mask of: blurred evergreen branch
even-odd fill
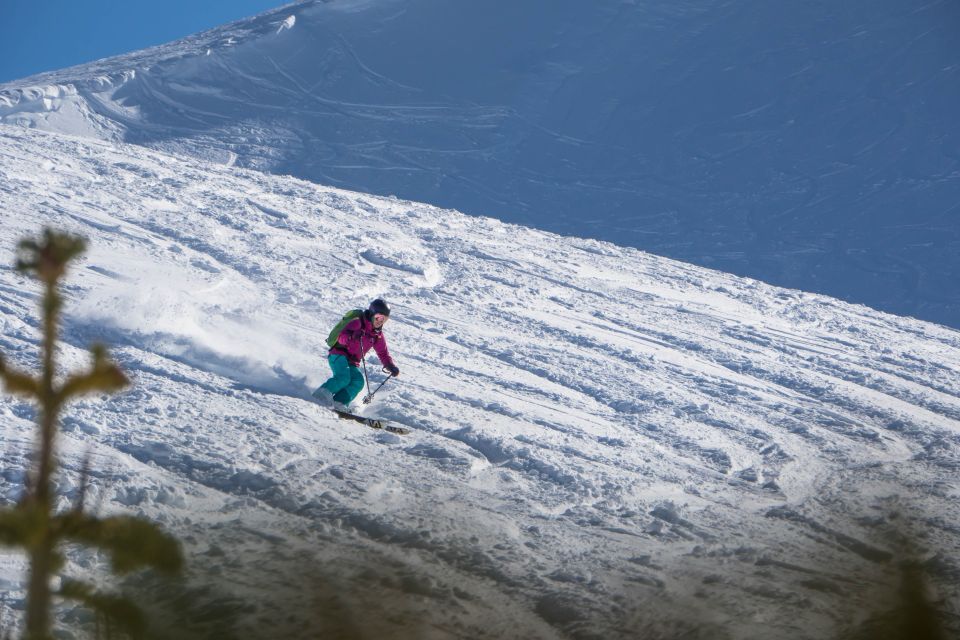
[[[18,244],[17,269],[39,280],[43,287],[42,312],[42,369],[38,376],[17,370],[0,353],[0,379],[8,392],[31,399],[38,405],[38,436],[33,467],[28,475],[24,495],[14,508],[0,510],[0,544],[23,548],[30,561],[26,617],[26,640],[48,640],[51,636],[50,610],[53,596],[78,600],[94,610],[101,619],[113,622],[133,636],[143,635],[144,618],[135,604],[126,599],[100,593],[84,583],[64,580],[59,591],[53,591],[50,580],[62,569],[65,559],[59,548],[62,543],[78,543],[96,547],[110,554],[113,572],[120,574],[149,567],[170,574],[179,573],[183,563],[179,543],[150,522],[127,516],[99,518],[83,513],[82,499],[67,513],[53,513],[53,479],[57,469],[56,444],[61,410],[69,400],[88,394],[114,393],[129,385],[128,379],[110,358],[104,345],[96,345],[91,349],[92,363],[88,370],[68,375],[62,384],[56,384],[56,345],[63,301],[59,285],[70,263],[85,251],[86,243],[82,238],[45,229],[40,239],[26,239]]]

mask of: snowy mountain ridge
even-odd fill
[[[295,13],[281,7],[254,18],[239,21],[170,43],[65,69],[34,75],[0,89],[0,121],[10,124],[116,141],[120,141],[127,131],[123,121],[114,120],[125,111],[119,105],[111,104],[113,92],[122,91],[127,83],[136,80],[138,71],[148,73],[153,69],[172,65],[209,55],[215,50],[227,49],[270,33],[277,33],[295,24]],[[137,116],[135,108],[126,115]],[[107,109],[105,113],[99,113],[98,107]],[[276,17],[280,11],[287,17]]]
[[[955,623],[960,555],[956,468],[960,444],[960,332],[807,293],[784,289],[593,240],[573,239],[398,199],[377,197],[125,145],[0,125],[0,248],[0,348],[18,367],[36,366],[36,287],[10,267],[15,241],[47,224],[86,235],[92,249],[69,279],[62,361],[72,369],[93,339],[105,341],[136,384],[124,396],[80,402],[67,410],[60,491],[64,501],[76,495],[83,457],[92,453],[91,505],[148,515],[184,541],[191,570],[181,590],[132,581],[156,606],[226,637],[309,637],[333,625],[348,637],[611,638],[623,637],[824,638],[849,630],[877,600],[877,585],[895,579],[898,535],[912,535],[942,606]],[[386,385],[369,411],[414,430],[402,438],[340,420],[308,399],[310,391],[327,376],[323,338],[341,312],[383,294],[395,309],[386,331],[402,376]],[[2,433],[0,494],[14,501],[33,441],[32,411],[6,395],[0,401]],[[22,557],[0,554],[0,623],[15,625],[22,592]],[[68,572],[95,574],[102,559],[72,552]],[[73,632],[93,625],[74,610],[60,619]]]
[[[955,3],[941,0],[910,8],[892,0],[834,3],[823,0],[777,7],[761,0],[690,3],[557,0],[549,8],[531,0],[452,4],[429,0],[335,0],[297,3],[160,47],[0,85],[0,122],[124,142],[359,191],[406,198],[569,235],[600,239],[788,287],[827,295],[960,328],[960,231],[956,209],[960,198],[960,81],[960,52],[953,42],[959,16]]]

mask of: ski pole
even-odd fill
[[[371,402],[374,395],[392,378],[387,376],[373,392],[368,394],[363,400],[363,404],[368,404]]]
[[[389,381],[390,377],[387,377],[373,392],[369,393],[364,397],[362,402],[365,404],[369,404],[372,400],[373,396]],[[370,387],[370,383],[364,354],[362,358],[363,367],[366,387],[369,391]],[[360,340],[361,344],[361,352],[364,353],[363,348],[363,338],[361,334]],[[383,370],[386,372],[387,370],[384,366]]]
[[[369,390],[370,386],[366,363],[365,358],[365,351],[363,347],[363,335],[360,336],[361,352],[362,356],[361,357],[363,365],[364,376],[367,390]]]
[[[365,357],[365,351],[363,348],[363,337],[361,334],[360,339],[361,347],[362,359],[366,388],[369,392],[370,384],[367,368]],[[368,405],[371,401],[373,396],[383,385],[382,383],[373,393],[369,393],[364,397],[362,402]]]

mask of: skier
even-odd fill
[[[350,405],[364,387],[364,376],[359,367],[364,356],[372,346],[385,369],[394,377],[399,376],[399,370],[390,356],[382,329],[390,315],[390,309],[384,300],[376,299],[363,312],[349,312],[335,328],[328,340],[330,347],[328,361],[333,375],[311,394],[323,404],[331,406],[338,411],[351,412]]]

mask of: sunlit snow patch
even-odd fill
[[[286,30],[293,28],[296,22],[296,18],[293,14],[284,20],[281,24],[277,31],[278,34]]]
[[[416,284],[427,287],[436,286],[440,281],[440,271],[435,259],[422,250],[392,246],[381,246],[372,248],[368,248],[360,252],[360,258],[373,265],[413,275],[420,277],[414,279]]]

